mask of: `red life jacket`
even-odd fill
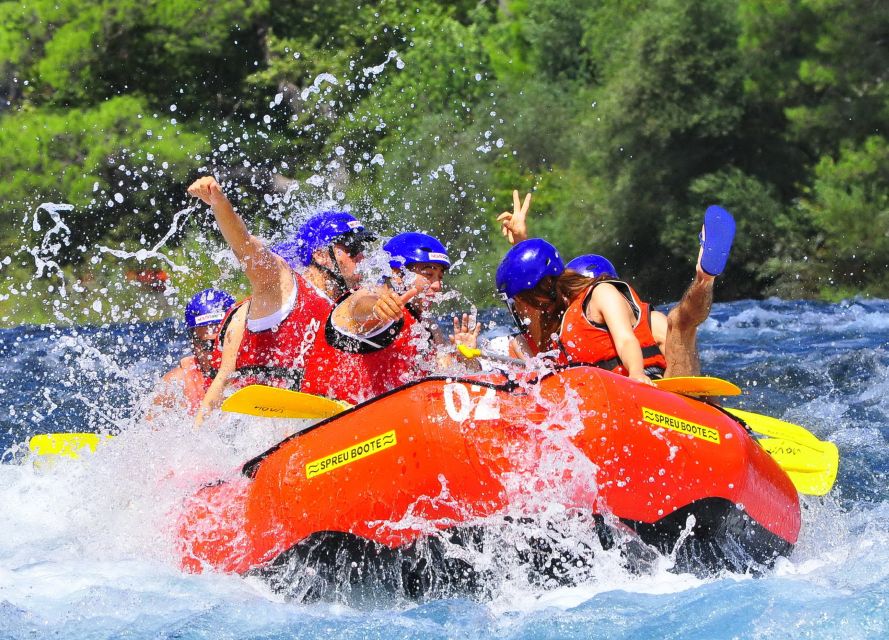
[[[651,309],[649,304],[642,301],[634,290],[625,282],[614,280],[604,280],[594,284],[570,303],[563,316],[559,338],[559,346],[568,363],[582,362],[627,375],[619,357],[611,335],[606,326],[593,323],[585,316],[585,309],[595,287],[603,283],[612,284],[627,300],[633,309],[636,321],[633,331],[642,349],[643,367],[657,367],[664,371],[667,365],[666,361],[658,346],[651,329]]]
[[[420,371],[418,364],[421,327],[411,313],[405,313],[403,319],[378,336],[364,339],[346,336],[333,326],[332,318],[328,317],[324,329],[318,332],[301,390],[308,393],[313,393],[347,401],[356,404],[391,390],[417,378]]]
[[[257,332],[245,327],[236,362],[236,374],[241,384],[263,384],[300,390],[308,371],[314,348],[332,308],[330,300],[323,296],[307,281],[298,274],[294,273],[297,290],[296,301],[292,310],[280,324],[273,328]],[[223,322],[223,327],[219,334],[217,345],[224,345],[224,334],[233,315],[242,305],[249,302],[249,298],[231,308]]]
[[[344,348],[336,338],[341,334],[332,325],[331,314],[335,306],[304,279],[297,275],[297,300],[293,310],[276,328],[260,332],[253,332],[246,328],[236,362],[236,372],[240,384],[267,384],[343,400],[356,404],[400,386],[416,378],[419,349],[415,328],[418,324],[410,313],[404,313],[404,319],[383,332],[397,334],[378,345],[372,339],[350,339],[358,348]],[[219,334],[219,344],[223,344],[225,329],[234,313],[246,300],[231,309]]]

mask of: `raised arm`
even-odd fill
[[[211,207],[220,231],[244,269],[254,295],[276,290],[281,286],[283,273],[289,278],[289,268],[284,260],[265,247],[261,240],[250,233],[240,215],[236,212],[214,177],[207,175],[194,182],[188,189],[189,194],[200,199]]]

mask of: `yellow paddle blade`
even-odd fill
[[[653,381],[656,386],[661,389],[684,395],[699,397],[712,396],[732,396],[741,394],[741,390],[737,385],[725,380],[712,377],[673,377]]]
[[[29,450],[38,455],[53,455],[67,457],[75,459],[79,457],[79,453],[86,449],[93,453],[98,446],[113,436],[104,436],[94,433],[51,433],[32,436],[29,442]]]
[[[250,385],[239,390],[223,402],[221,409],[225,411],[264,417],[307,419],[323,419],[337,414],[351,407],[348,403],[319,396],[263,385]]]
[[[739,418],[749,425],[753,431],[772,438],[780,438],[804,444],[809,444],[816,446],[824,444],[823,442],[801,426],[774,418],[734,408],[725,408],[726,411]]]
[[[471,348],[467,346],[462,344],[458,344],[457,347],[458,351],[465,357],[469,359],[479,357],[483,355],[481,350],[477,348]]]
[[[839,459],[837,447],[831,442],[819,442],[818,446],[790,441],[778,438],[759,439],[759,442],[788,475],[798,492],[802,494],[819,496],[827,494],[835,482]]]
[[[810,432],[801,426],[767,416],[732,408],[725,408],[726,411],[741,419],[755,432],[769,437],[758,441],[785,471],[799,492],[808,495],[824,495],[829,492],[835,482],[839,461],[838,450],[834,443],[820,440]]]

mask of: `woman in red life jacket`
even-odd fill
[[[171,408],[183,405],[192,415],[196,413],[205,394],[217,372],[220,354],[216,348],[216,339],[221,323],[227,312],[235,303],[235,299],[225,291],[210,288],[202,291],[192,297],[185,309],[185,320],[191,340],[192,355],[182,358],[179,366],[167,373],[161,380],[169,385],[181,386],[181,392],[172,393],[168,390],[156,396],[154,404]]]
[[[343,300],[332,313],[326,329],[327,342],[343,353],[351,353],[369,363],[366,370],[370,377],[365,383],[370,396],[379,394],[440,369],[450,367],[455,361],[454,355],[441,349],[447,344],[437,326],[428,318],[430,309],[441,292],[443,278],[451,263],[446,248],[439,240],[426,234],[409,232],[396,235],[382,247],[389,253],[393,275],[382,286],[362,289]],[[449,343],[475,347],[481,326],[471,321],[467,313],[461,318],[454,318],[454,331]],[[474,370],[478,365],[459,356],[460,360]]]
[[[644,334],[647,326],[668,364],[664,377],[700,376],[700,361],[696,342],[698,326],[708,317],[712,306],[715,278],[724,270],[734,237],[735,221],[731,214],[723,208],[713,205],[706,210],[702,230],[699,237],[701,245],[694,278],[677,305],[672,308],[667,316],[655,311],[650,311],[650,322],[633,322],[649,314],[647,307],[626,282],[616,285],[619,298],[610,287],[601,288],[600,292],[575,305],[569,324],[572,332],[583,331],[585,338],[571,337],[572,345],[581,345],[594,338],[602,344],[606,339],[593,329],[601,328],[607,312],[617,323],[616,313],[624,315],[628,306],[632,312],[631,325],[637,331]],[[581,288],[585,290],[594,283],[578,279],[579,275],[596,277],[604,274],[616,280],[616,272],[610,262],[600,256],[591,255],[573,259],[559,282],[560,294],[572,301]],[[513,191],[514,210],[498,216],[504,236],[512,243],[525,241],[527,237],[526,218],[531,199],[530,193],[521,202],[518,191]],[[577,313],[581,306],[589,317],[591,328],[584,322],[577,322]],[[549,285],[542,283],[538,295],[528,294],[522,297],[539,300]],[[521,341],[513,341],[512,350],[521,351]],[[636,335],[637,340],[647,340],[645,335]],[[625,299],[627,307],[619,302],[620,298]],[[535,351],[531,340],[529,351]],[[537,314],[532,308],[529,313]]]
[[[551,244],[539,239],[530,239],[519,243],[506,254],[496,273],[496,284],[520,325],[524,326],[532,344],[540,351],[554,351],[560,360],[567,363],[584,362],[623,372],[631,378],[650,384],[650,375],[661,375],[666,367],[666,362],[652,334],[650,311],[626,283],[607,279],[607,275],[592,279],[572,271],[566,272],[558,251]]]

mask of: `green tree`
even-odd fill
[[[801,208],[823,232],[823,245],[817,255],[821,264],[829,267],[821,293],[831,296],[831,290],[840,285],[844,291],[864,289],[880,296],[889,296],[889,278],[886,274],[889,269],[889,143],[883,136],[872,136],[858,146],[850,142],[843,145],[839,157],[835,160],[829,156],[822,158],[815,169],[815,181],[807,196],[800,203]]]
[[[198,162],[194,157],[204,150],[202,137],[167,120],[147,115],[146,104],[134,97],[118,97],[103,103],[95,109],[73,109],[31,108],[0,116],[0,166],[4,166],[4,179],[0,181],[0,201],[4,202],[4,231],[15,233],[16,221],[31,212],[34,206],[45,201],[65,202],[75,206],[67,222],[71,230],[70,243],[62,247],[62,261],[77,260],[82,253],[78,247],[91,245],[101,238],[136,244],[143,235],[148,243],[165,231],[154,223],[182,206],[181,186]]]
[[[675,256],[666,253],[662,235],[667,231],[667,214],[683,217],[688,208],[690,181],[732,163],[739,125],[744,114],[743,85],[735,43],[738,35],[737,23],[723,1],[687,3],[676,0],[661,0],[642,12],[625,32],[614,36],[607,77],[596,94],[599,98],[582,131],[590,141],[586,161],[590,173],[603,176],[612,189],[598,206],[618,225],[616,235],[626,241],[618,251],[618,260],[629,263],[637,279],[647,281],[667,296],[677,296],[685,279],[677,277],[686,270],[687,255]],[[681,265],[681,271],[674,271],[674,264]]]

